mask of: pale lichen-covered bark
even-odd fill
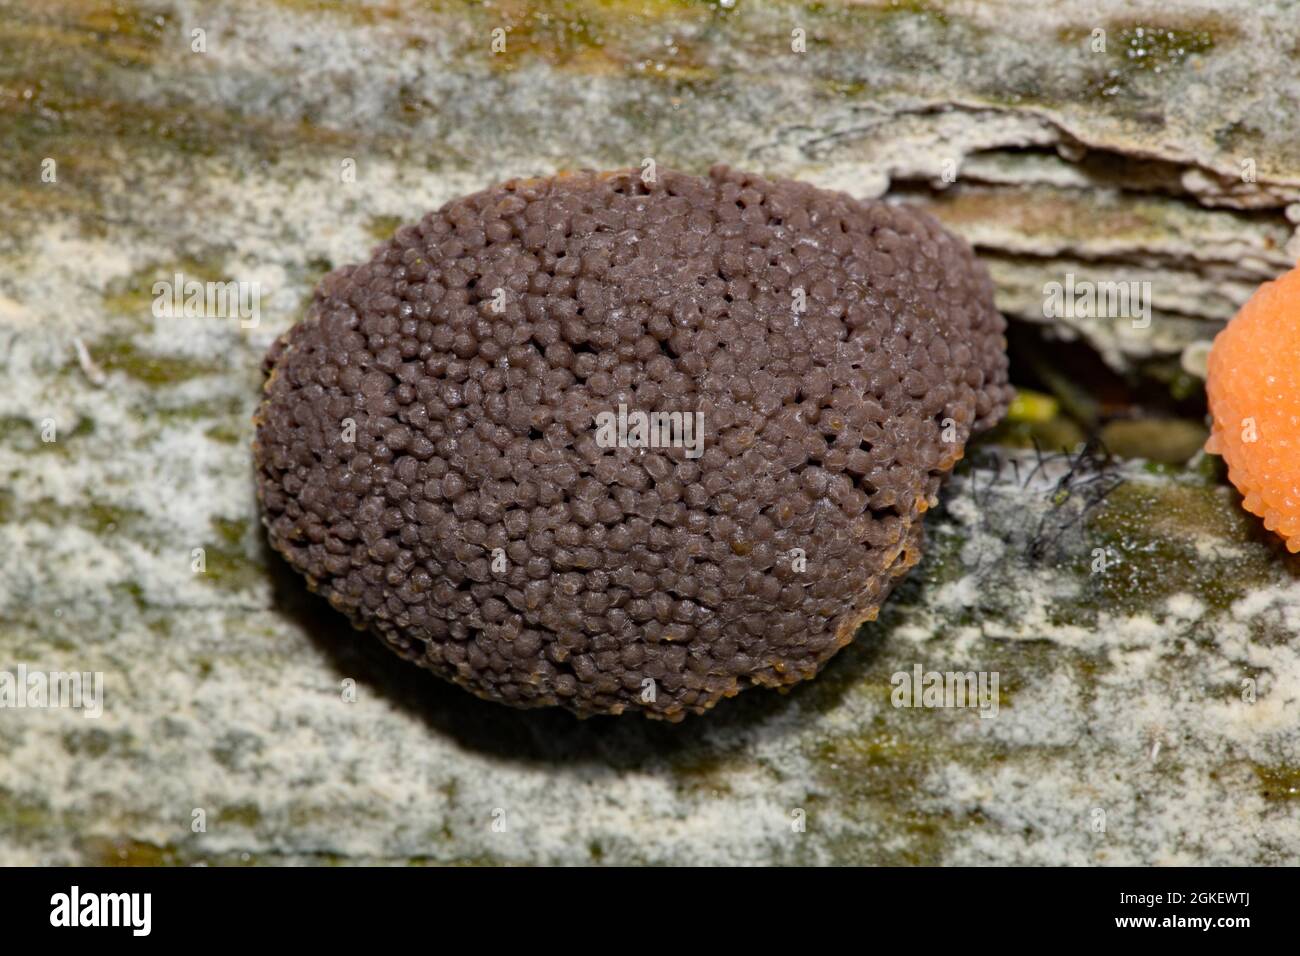
[[[1286,3],[823,3],[492,4],[279,2],[106,4],[0,4],[0,465],[0,666],[105,672],[105,716],[93,721],[73,711],[0,709],[0,861],[241,861],[1300,862],[1300,741],[1296,729],[1298,570],[1208,467],[1169,469],[1060,459],[994,468],[987,450],[953,482],[929,523],[928,555],[884,613],[817,681],[786,696],[754,691],[678,728],[517,712],[479,702],[407,666],[346,626],[267,553],[256,519],[248,446],[264,348],[296,319],[315,280],[431,206],[512,175],[655,162],[699,171],[716,161],[926,205],[974,243],[994,274],[1004,312],[1087,340],[1119,370],[1206,339],[1258,283],[1292,264],[1300,172],[1300,26]],[[1080,279],[1151,281],[1153,322],[1044,319],[1043,285],[1072,272]],[[999,673],[999,710],[893,708],[891,677],[921,668]],[[260,320],[155,317],[152,284],[175,276],[258,284]],[[506,29],[506,52],[491,52],[494,28]],[[807,53],[792,52],[792,30],[804,30]],[[192,572],[193,549],[204,548],[206,572]]]

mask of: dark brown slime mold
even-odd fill
[[[922,518],[971,433],[993,425],[1009,402],[1003,321],[993,305],[992,283],[967,246],[921,212],[718,167],[704,178],[661,170],[652,184],[627,171],[514,181],[456,201],[401,230],[363,265],[340,268],[322,281],[307,315],[272,347],[254,450],[270,542],[333,605],[402,655],[484,697],[521,707],[560,705],[580,715],[636,710],[675,721],[752,685],[785,686],[812,677],[876,612],[897,580],[920,558]],[[702,452],[674,447],[608,447],[597,427],[621,408],[632,422],[638,413],[669,412],[703,424]]]

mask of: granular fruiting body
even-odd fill
[[[1205,450],[1224,456],[1231,480],[1244,497],[1244,508],[1263,518],[1265,526],[1285,538],[1289,552],[1300,552],[1300,269],[1294,269],[1277,280],[1262,285],[1215,340],[1208,359],[1207,393],[1214,426]]]
[[[752,685],[784,686],[811,677],[877,610],[895,582],[920,557],[921,520],[972,431],[993,425],[1009,403],[1003,321],[994,307],[991,281],[966,246],[921,212],[720,168],[702,178],[663,170],[647,185],[635,171],[516,181],[461,199],[401,230],[363,265],[341,268],[323,280],[306,317],[273,346],[254,450],[270,541],[331,603],[404,656],[484,697],[519,706],[561,705],[581,715],[637,710],[675,720]],[[700,414],[702,455],[683,447],[604,447],[595,423],[620,410]]]

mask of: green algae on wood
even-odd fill
[[[107,373],[119,372],[147,386],[161,386],[179,383],[190,379],[218,374],[223,366],[212,359],[201,359],[152,351],[139,345],[133,337],[125,334],[113,334],[88,344],[87,347],[93,361]]]

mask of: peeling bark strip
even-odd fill
[[[15,219],[14,244],[53,212],[140,243],[154,230],[140,196],[113,187],[124,179],[192,182],[191,204],[206,205],[203,183],[269,159],[257,177],[271,189],[270,210],[304,179],[324,176],[326,155],[359,162],[363,178],[419,164],[478,187],[511,176],[586,165],[618,168],[652,153],[656,161],[701,171],[718,158],[868,196],[892,191],[926,203],[989,257],[1004,311],[1041,322],[1042,286],[1069,271],[1093,280],[1152,282],[1154,321],[1140,336],[1109,323],[1051,319],[1063,332],[1085,336],[1117,368],[1140,356],[1170,354],[1211,335],[1258,283],[1294,263],[1295,205],[1300,201],[1300,79],[1293,67],[1300,26],[1285,4],[1240,0],[1183,12],[1163,2],[1015,5],[914,2],[700,4],[573,9],[559,2],[432,10],[415,3],[305,11],[293,4],[227,3],[188,15],[128,3],[112,16],[66,1],[10,10],[0,34],[10,53],[0,66],[15,147],[0,196],[0,209]],[[40,183],[36,169],[58,156],[61,190]],[[200,54],[188,40],[199,22],[209,42]],[[791,51],[791,29],[804,32],[806,53]],[[313,51],[327,38],[333,52],[323,61]],[[195,233],[198,246],[223,241]]]

